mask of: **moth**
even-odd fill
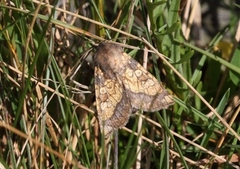
[[[98,120],[100,125],[101,131],[105,134],[106,138],[112,131],[120,128],[126,125],[133,110],[141,110],[149,112],[154,112],[159,110],[168,108],[168,106],[175,104],[172,97],[157,79],[144,68],[135,60],[125,53],[122,47],[118,45],[114,44],[110,42],[101,42],[98,46],[93,58],[94,64],[95,87],[96,103],[97,110],[98,114]]]

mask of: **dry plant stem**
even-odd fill
[[[141,167],[141,159],[142,153],[141,149],[142,141],[142,124],[143,120],[141,116],[139,116],[138,125],[137,132],[139,133],[138,138],[138,143],[136,153],[137,153],[136,164],[136,169],[140,169]],[[145,50],[144,49],[143,62],[143,66],[146,70],[147,69],[147,65],[148,55],[147,57],[148,52]],[[140,113],[142,113],[142,111],[137,111]]]
[[[190,11],[189,13],[190,9],[191,0],[188,0],[185,8],[184,11],[183,19],[182,24],[182,31],[185,38],[186,39],[190,38],[188,37],[187,36],[187,29],[190,29],[186,27],[188,26],[188,18]]]
[[[226,129],[224,133],[223,132],[222,136],[218,142],[217,147],[214,151],[216,153],[218,151],[222,144],[226,136],[229,131],[229,129]],[[230,120],[229,123],[229,124],[231,127],[237,117],[240,111],[240,107],[239,105],[233,116]]]
[[[173,73],[176,73],[181,80],[186,83],[189,88],[196,94],[209,109],[213,112],[222,123],[226,127],[231,131],[234,136],[240,141],[240,136],[231,128],[227,122],[223,119],[222,118],[210,104],[203,98],[189,82],[174,68],[165,58],[164,55],[160,54],[150,43],[143,38],[143,40],[152,50],[156,52],[156,53],[164,62],[166,64],[175,72]]]
[[[142,154],[141,147],[143,141],[142,138],[142,124],[143,120],[141,116],[139,116],[138,127],[139,138],[138,139],[137,154],[136,165],[136,169],[140,169],[141,167],[141,158]],[[144,48],[143,62],[143,66],[146,70],[147,68],[148,56],[148,52],[147,47]],[[147,17],[147,27],[149,31],[150,29],[150,20],[148,15]],[[142,111],[141,112],[142,114]]]
[[[199,0],[194,0],[194,2],[191,0],[190,1],[189,3],[195,3],[193,4],[192,5],[192,9],[189,20],[187,26],[186,34],[185,35],[186,39],[188,39],[190,33],[190,29],[192,25],[194,18],[196,15],[196,9],[199,3]]]
[[[235,36],[235,42],[236,40],[235,44],[237,45],[238,41],[239,43],[240,37],[240,21],[239,19],[237,30]]]
[[[37,7],[34,13],[32,21],[29,27],[27,36],[25,46],[25,50],[23,55],[22,64],[22,69],[21,84],[22,82],[21,86],[21,90],[24,90],[25,86],[25,75],[24,77],[25,72],[26,60],[28,60],[27,57],[28,57],[29,43],[32,36],[32,32],[33,28],[34,25],[38,14],[40,9],[41,5],[37,5]],[[23,104],[23,108],[24,116],[27,117],[26,114],[27,114],[26,105],[25,107],[26,102],[24,100]],[[20,158],[19,158],[17,163],[19,164],[20,162]],[[27,145],[27,141],[25,142],[26,144],[24,145]],[[43,154],[42,151],[41,149],[41,154]],[[42,1],[43,0],[39,1],[42,2]],[[28,133],[30,132],[28,131],[27,131]],[[24,150],[23,148],[22,150]],[[31,141],[30,142],[31,144]]]
[[[0,127],[2,127],[20,136],[21,137],[31,141],[32,142],[36,145],[41,147],[45,149],[46,151],[55,155],[64,161],[65,160],[70,164],[71,164],[80,168],[81,169],[86,169],[85,167],[74,161],[69,161],[61,154],[49,147],[45,145],[37,140],[32,138],[31,136],[27,135],[19,130],[1,121],[0,122]]]
[[[125,28],[125,32],[131,33],[130,32],[130,28],[133,22],[134,17],[133,13],[135,4],[135,0],[132,0],[131,2],[130,9],[128,15],[127,23]],[[125,36],[123,40],[123,44],[127,43],[126,42],[127,36]]]
[[[136,150],[137,155],[136,164],[136,169],[140,169],[141,167],[141,158],[142,154],[141,147],[143,141],[142,138],[142,124],[143,120],[141,116],[139,116],[138,124],[138,128],[137,130],[139,134],[138,139],[137,152]],[[147,68],[148,53],[147,50],[145,50],[144,49],[143,62],[143,66],[146,70]],[[139,113],[142,113],[142,111],[139,111]],[[145,48],[146,49],[146,46]]]
[[[215,154],[211,151],[210,151],[207,149],[190,140],[175,132],[170,130],[170,131],[172,134],[173,135],[192,145],[205,152],[210,155],[214,157],[219,161],[226,162],[228,162],[228,161],[221,156],[219,156],[216,154]],[[144,119],[151,123],[157,127],[162,128],[160,124],[156,122],[151,119],[147,118],[143,115],[138,113],[135,113],[140,116]],[[155,142],[154,142],[148,138],[147,138],[143,136],[142,135],[143,140],[147,141],[148,143],[153,144],[156,146],[159,146],[159,144]],[[130,130],[125,127],[122,129],[128,130],[126,131],[130,131],[130,133],[134,132]],[[134,134],[134,135],[138,136],[138,133]],[[234,165],[233,164],[229,162],[233,166],[236,166]],[[176,152],[173,154],[177,154]],[[171,151],[170,151],[171,153],[173,152]],[[179,155],[178,156],[179,158]]]
[[[51,23],[55,25],[57,28],[66,29],[64,30],[69,29],[69,33],[70,32],[73,34],[77,34],[72,31],[74,31],[78,33],[83,34],[85,36],[86,36],[97,39],[98,40],[105,40],[105,39],[95,35],[82,29],[76,27],[70,26],[66,24],[60,24],[60,22],[59,21],[55,19],[51,19]],[[82,20],[84,20],[89,21],[87,22],[91,22],[94,20],[88,19],[86,20],[86,18],[84,17],[83,16],[75,14],[71,12],[67,11],[65,11],[61,9],[61,10],[57,10],[63,12],[64,12],[68,14],[72,14],[70,15],[75,16],[78,18],[82,19],[82,16],[85,19]],[[30,13],[30,11],[28,10],[24,10],[13,7],[8,6],[4,6],[6,8],[17,11],[27,14],[28,13]],[[38,17],[40,19],[42,19],[42,21],[46,21],[48,19],[44,19],[47,17],[39,14]],[[51,7],[52,10],[53,8],[54,7],[50,5],[46,5],[46,7]],[[98,25],[101,25],[102,23],[95,21],[95,22],[100,24],[96,24]],[[54,8],[55,9],[59,9],[61,8]],[[44,3],[40,3],[43,5],[44,5]],[[3,5],[0,5],[1,8],[2,6]],[[39,3],[38,1],[37,5]],[[33,14],[29,14],[31,15]],[[109,25],[108,27],[110,27]],[[106,25],[105,26],[106,28]]]
[[[40,4],[38,5],[37,6],[35,13],[34,13],[32,21],[28,30],[27,38],[26,40],[25,47],[25,51],[23,56],[22,67],[23,65],[22,70],[23,74],[22,75],[22,84],[21,86],[23,90],[25,86],[25,75],[24,77],[25,71],[25,66],[27,58],[28,50],[29,42],[32,36],[32,32],[33,28],[34,25],[38,14],[41,6]],[[42,0],[40,0],[40,3],[42,3]]]
[[[80,107],[89,112],[94,114],[94,111],[90,109],[86,106],[84,104],[80,104],[74,100],[65,96],[62,94],[51,88],[36,80],[36,78],[31,78],[30,80],[35,83],[38,83],[38,85],[44,88],[44,89],[53,93],[53,95],[55,94],[63,98]],[[0,62],[0,64],[2,64],[6,67],[10,69],[20,75],[22,75],[22,72],[9,65],[4,62]],[[25,78],[28,78],[28,75],[25,74]],[[4,72],[0,67],[0,71],[4,73]],[[7,75],[10,80],[12,79],[11,77]],[[16,83],[15,81],[12,82]],[[18,86],[20,86],[19,83]]]
[[[106,28],[120,33],[131,38],[142,42],[142,39],[138,37],[120,30],[105,24],[90,19],[74,13],[67,11],[65,11],[59,8],[54,8],[54,9],[59,11],[64,12],[78,18],[94,24],[102,26]],[[65,29],[69,29],[69,32],[73,34],[76,34],[75,32],[85,35],[83,36],[87,36],[96,39],[96,40],[105,41],[105,39],[95,35],[82,29],[71,26],[65,25],[64,26],[60,24],[58,23],[60,22],[56,22],[57,20],[52,19],[51,22],[58,28]],[[27,10],[24,11],[17,8],[15,8],[8,6],[3,6],[5,7],[9,9],[10,9],[21,12],[26,13],[31,12]],[[125,45],[121,44],[124,48],[125,47],[132,49],[139,49],[141,48],[131,46],[129,45]],[[50,7],[53,8],[53,6],[43,3],[42,4],[42,5],[46,5],[46,7]],[[42,19],[44,22],[45,20],[41,17],[39,15],[39,19]],[[34,2],[38,3],[40,2],[36,1]],[[119,45],[120,45],[119,43],[115,43]],[[148,52],[152,52],[154,51],[150,51]],[[1,8],[1,4],[0,6]]]
[[[224,133],[222,135],[220,139],[217,144],[216,149],[215,148],[214,153],[218,153],[219,150],[223,143],[224,139],[225,139],[227,134],[229,131],[229,129],[226,129]],[[231,119],[229,123],[229,124],[231,127],[236,118],[239,113],[240,109],[240,106],[238,106],[238,108]],[[210,163],[209,168],[212,168],[212,164],[214,163]],[[213,160],[212,159],[208,160],[213,162]]]
[[[197,162],[190,159],[186,157],[184,157],[186,161],[193,165],[196,165],[200,168],[205,168],[204,166],[197,163]],[[145,141],[150,143],[151,144],[155,144],[153,145],[158,147],[160,145],[156,142],[153,142],[153,141],[146,137],[142,136],[142,139]],[[129,132],[134,134],[135,136],[139,136],[139,133],[134,132],[131,130],[125,127],[123,127],[123,129]],[[178,153],[170,149],[170,153],[178,157],[180,157]]]
[[[65,152],[65,159],[64,164],[67,165],[67,161],[71,161],[73,160],[73,156],[72,152],[75,151],[78,143],[78,139],[80,136],[79,130],[78,129],[76,133],[73,133],[75,134],[71,137],[69,138],[71,139],[67,140],[67,141],[69,145],[64,152]],[[72,133],[73,127],[73,125],[71,125],[70,130],[71,132],[69,133]],[[82,155],[79,152],[78,156]],[[71,150],[69,150],[69,147],[71,147]],[[63,168],[65,168],[64,166]]]
[[[131,34],[127,33],[126,32],[115,28],[110,26],[96,21],[80,15],[78,15],[74,13],[67,11],[64,10],[60,8],[56,8],[51,5],[45,3],[41,3],[39,1],[33,0],[33,2],[38,4],[40,3],[40,4],[62,12],[65,13],[69,14],[76,17],[89,22],[95,24],[106,28],[120,33],[124,35],[137,40],[142,41],[141,38],[138,37]],[[19,9],[13,8],[14,10],[18,10]],[[100,37],[96,38],[99,39],[99,38]]]
[[[56,134],[55,130],[54,130],[50,115],[47,113],[46,114],[46,127],[47,127],[52,139],[55,146],[58,147],[59,143],[58,141],[59,141]]]
[[[25,150],[25,149],[28,143],[29,144],[30,144],[31,147],[33,144],[31,141],[32,140],[27,140],[29,139],[25,140],[24,144],[23,144],[21,152],[20,151],[21,155],[22,155]],[[42,98],[42,96],[40,92],[39,92],[40,90],[38,85],[35,87],[38,89],[36,89],[39,100],[43,99]],[[36,127],[37,123],[35,123],[32,127],[30,131],[26,132],[30,135],[32,135],[32,133]],[[37,166],[38,166],[37,163],[36,158],[34,158],[34,165]],[[21,158],[19,158],[17,162],[17,167],[20,163]],[[39,121],[40,117],[37,113],[36,116],[37,117],[38,117],[36,121]],[[36,150],[31,150],[33,151],[32,154],[34,154],[37,152],[33,152]],[[40,105],[38,107],[40,110]]]

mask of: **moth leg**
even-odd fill
[[[78,65],[74,67],[73,70],[74,70],[72,74],[72,70],[70,73],[71,75],[69,79],[70,79],[70,81],[77,87],[71,87],[72,92],[75,93],[91,93],[91,92],[88,86],[84,85],[80,83],[75,80],[74,79],[74,78],[78,72],[82,65],[82,62],[84,58],[85,60],[88,55],[90,51],[89,49],[78,61],[75,65]],[[82,89],[84,90],[81,90]]]
[[[84,85],[80,83],[75,80],[74,79],[74,78],[81,66],[81,63],[76,69],[72,75],[70,77],[70,81],[74,83],[73,84],[77,87],[73,87],[71,88],[72,92],[77,93],[91,93],[91,92],[88,86]],[[86,90],[81,90],[81,89],[85,89]]]

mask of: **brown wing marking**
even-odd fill
[[[168,106],[173,104],[174,102],[172,97],[156,78],[140,65],[140,64],[125,53],[124,52],[125,57],[129,57],[131,59],[130,60],[124,69],[125,72],[119,75],[117,75],[120,80],[121,80],[133,107],[133,108],[140,109],[144,111],[149,111],[151,112],[156,111],[167,108]]]
[[[132,107],[130,103],[130,101],[126,94],[126,91],[124,91],[122,85],[117,79],[112,77],[110,79],[107,74],[103,73],[101,69],[100,68],[96,66],[95,69],[95,84],[96,100],[98,115],[99,122],[101,127],[101,130],[104,130],[105,135],[107,135],[112,132],[112,130],[120,128],[124,126],[128,121],[130,115],[132,111]]]

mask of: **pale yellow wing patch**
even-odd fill
[[[151,74],[136,61],[130,57],[130,56],[125,53],[123,53],[124,60],[129,60],[127,64],[122,69],[122,73],[116,76],[122,81],[124,87],[131,102],[132,107],[136,109],[140,109],[145,111],[149,111],[151,112],[160,110],[168,107],[168,106],[173,104],[174,102],[172,97],[156,78]]]
[[[145,70],[141,65],[141,68],[139,63],[134,71],[132,68],[127,68],[123,76],[122,77],[123,82],[125,87],[134,93],[145,93],[152,96],[158,94],[156,93],[162,92],[162,88],[159,84],[159,83],[150,73]]]
[[[104,130],[104,133],[107,135],[112,132],[112,130],[120,128],[124,126],[128,121],[130,115],[132,111],[132,109],[129,98],[127,98],[126,93],[123,89],[122,85],[121,84],[117,79],[113,78],[110,79],[106,73],[105,75],[99,67],[95,67],[95,88],[96,100],[98,115],[99,122],[101,127],[101,130]]]

